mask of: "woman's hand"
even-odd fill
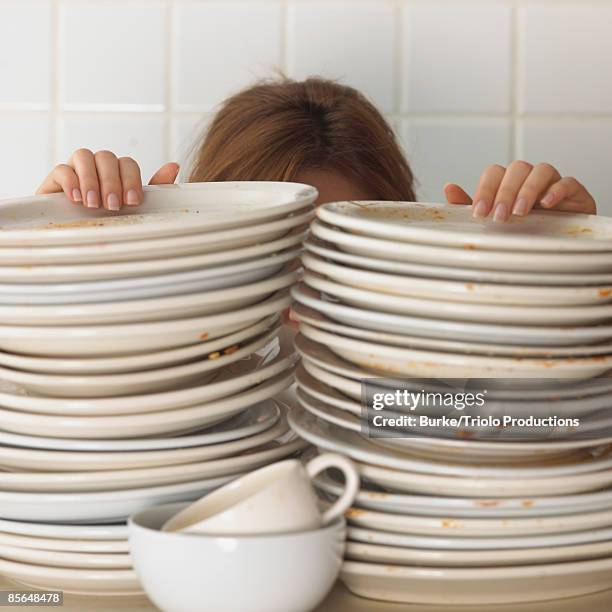
[[[67,163],[57,165],[46,178],[36,192],[36,194],[46,194],[64,191],[69,200],[76,204],[82,203],[88,208],[99,208],[101,204],[108,210],[119,210],[123,205],[138,206],[143,200],[142,180],[139,166],[135,160],[129,157],[117,157],[112,152],[104,150],[94,153],[88,149],[83,148],[74,152]],[[163,165],[152,177],[148,184],[173,184],[179,172],[178,164],[171,162]]]
[[[487,167],[481,176],[473,199],[458,184],[445,184],[444,191],[448,203],[457,204],[471,204],[474,217],[486,217],[491,213],[495,221],[506,221],[513,215],[526,216],[535,205],[547,209],[555,209],[563,211],[596,214],[596,205],[594,199],[584,186],[573,177],[563,177],[552,165],[545,163],[534,165],[524,161],[514,161],[506,168],[500,165],[494,165]]]

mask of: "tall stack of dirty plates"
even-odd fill
[[[193,499],[241,474],[300,451],[305,445],[290,432],[284,415],[272,398],[292,382],[296,358],[293,348],[280,341],[280,313],[290,305],[289,288],[297,278],[301,243],[312,216],[316,189],[291,183],[230,182],[145,188],[145,202],[137,209],[126,208],[117,214],[72,205],[61,194],[0,202],[0,574],[30,586],[91,594],[128,594],[141,591],[129,559],[125,518],[150,504]]]
[[[612,588],[612,441],[609,411],[612,401],[612,378],[605,377],[612,364],[612,219],[562,213],[535,213],[503,225],[473,219],[468,208],[410,203],[340,203],[321,206],[306,245],[304,282],[292,290],[301,331],[295,342],[302,359],[297,373],[299,405],[289,418],[293,430],[320,449],[345,453],[360,465],[364,486],[349,514],[349,540],[342,577],[352,592],[377,599],[434,604],[489,604],[560,598]],[[483,430],[415,429],[399,437],[369,437],[361,419],[362,379],[399,377],[404,388],[416,390],[441,379],[492,379],[488,398],[492,414],[519,416],[560,414],[584,419],[580,428],[558,427],[546,437],[485,438]],[[321,490],[332,496],[342,491],[331,473],[318,479]],[[508,379],[521,379],[521,386],[513,387]]]

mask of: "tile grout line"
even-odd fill
[[[288,46],[289,10],[288,2],[285,0],[280,3],[280,47],[281,69],[283,75],[288,76],[289,63],[288,58]]]
[[[51,61],[52,65],[50,78],[52,79],[51,88],[51,95],[50,122],[49,159],[52,166],[62,160],[58,160],[59,142],[59,124],[60,94],[60,26],[59,22],[60,0],[53,0],[52,7],[52,17],[51,32],[52,40]]]
[[[511,5],[510,35],[511,43],[511,55],[510,59],[511,63],[510,77],[511,95],[510,102],[511,106],[512,120],[510,126],[510,141],[509,145],[510,161],[518,159],[519,155],[518,150],[518,94],[518,90],[519,68],[518,64],[519,58],[519,31],[518,16],[519,14],[517,1],[514,0]]]
[[[174,29],[175,23],[175,3],[171,0],[167,0],[165,8],[166,19],[165,28],[165,88],[164,111],[165,122],[164,125],[165,148],[166,160],[171,160],[173,153],[172,132],[173,102],[174,92],[173,88],[175,80],[174,67],[173,63],[174,57],[174,53],[175,33]]]
[[[393,53],[394,57],[393,75],[394,99],[393,104],[394,110],[393,114],[397,116],[401,116],[405,88],[402,76],[405,72],[405,51],[404,38],[405,34],[403,24],[405,12],[405,4],[403,0],[399,0],[394,3],[394,16],[395,20],[394,29],[394,36],[395,36]],[[399,133],[400,127],[398,124],[395,131]]]

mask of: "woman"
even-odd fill
[[[413,174],[389,126],[380,113],[355,89],[324,79],[313,78],[299,82],[286,79],[258,84],[231,97],[223,103],[205,136],[195,149],[195,158],[188,181],[263,180],[292,181],[310,184],[319,190],[318,203],[343,200],[415,200]],[[532,164],[516,160],[507,167],[492,165],[483,171],[473,199],[457,184],[447,184],[444,189],[447,202],[458,204],[471,204],[474,217],[492,216],[495,221],[506,221],[511,215],[524,216],[535,206],[575,212],[596,213],[595,202],[587,190],[574,178],[561,176],[550,164]],[[117,158],[111,151],[92,152],[86,149],[78,149],[67,163],[56,166],[38,189],[39,194],[63,191],[71,201],[95,208],[101,205],[110,210],[139,205],[143,197],[140,169],[136,161],[128,157]],[[151,178],[150,184],[174,183],[179,170],[177,163],[166,163]]]

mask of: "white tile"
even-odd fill
[[[204,138],[209,123],[212,118],[212,114],[205,114],[198,116],[174,117],[171,121],[171,160],[179,163],[181,167],[180,174],[180,180],[185,180],[189,175],[191,168],[191,164]]]
[[[518,126],[519,156],[534,163],[543,162],[552,163],[562,175],[576,177],[595,197],[600,214],[612,216],[612,199],[610,195],[610,183],[609,176],[612,165],[612,124],[607,122],[552,122],[540,123],[525,121]]]
[[[458,6],[447,3],[421,2],[405,7],[403,19],[403,54],[404,110],[423,112],[506,112],[510,109],[511,85],[511,9],[504,1],[487,4],[480,2],[462,3]]]
[[[164,118],[148,117],[97,117],[91,118],[75,115],[59,121],[59,131],[56,155],[57,162],[65,162],[74,150],[85,147],[95,151],[103,149],[111,150],[118,156],[131,156],[140,164],[143,181],[146,183],[155,171],[166,161],[165,132],[165,122]]]
[[[579,112],[608,113],[612,111],[612,81],[609,76],[612,63],[612,5],[608,2],[577,2],[570,4],[564,2],[559,5],[553,4],[525,6],[519,10],[519,109],[526,112]]]
[[[510,125],[506,120],[482,119],[483,120],[405,121],[402,128],[404,150],[417,180],[417,190],[420,200],[437,202],[444,201],[443,189],[444,183],[451,182],[461,185],[468,193],[472,194],[480,176],[485,167],[493,163],[507,164],[510,148]]]
[[[66,2],[60,6],[59,26],[60,48],[60,94],[62,106],[67,109],[112,110],[156,110],[163,109],[165,99],[166,11],[164,4],[155,0],[122,2],[113,0],[102,3],[82,2]]]
[[[289,6],[287,39],[288,69],[291,76],[301,79],[311,76],[320,76],[337,79],[362,91],[384,112],[394,111],[394,75],[395,7],[393,3],[383,2],[331,2],[312,1],[294,3]]]
[[[176,2],[174,18],[174,87],[173,100],[176,107],[185,110],[208,110],[228,96],[263,76],[272,76],[281,64],[281,8],[279,3],[241,2],[217,2],[200,3],[186,2]]]
[[[11,197],[32,194],[50,171],[52,167],[52,162],[50,152],[50,142],[51,126],[50,119],[45,115],[33,114],[29,116],[14,116],[7,114],[0,118],[0,166],[2,170],[2,179],[0,183],[0,197]]]
[[[52,50],[52,38],[51,34],[52,18],[51,3],[47,0],[6,0],[0,4],[0,106],[20,106],[24,108],[45,109],[49,107],[51,100]]]

